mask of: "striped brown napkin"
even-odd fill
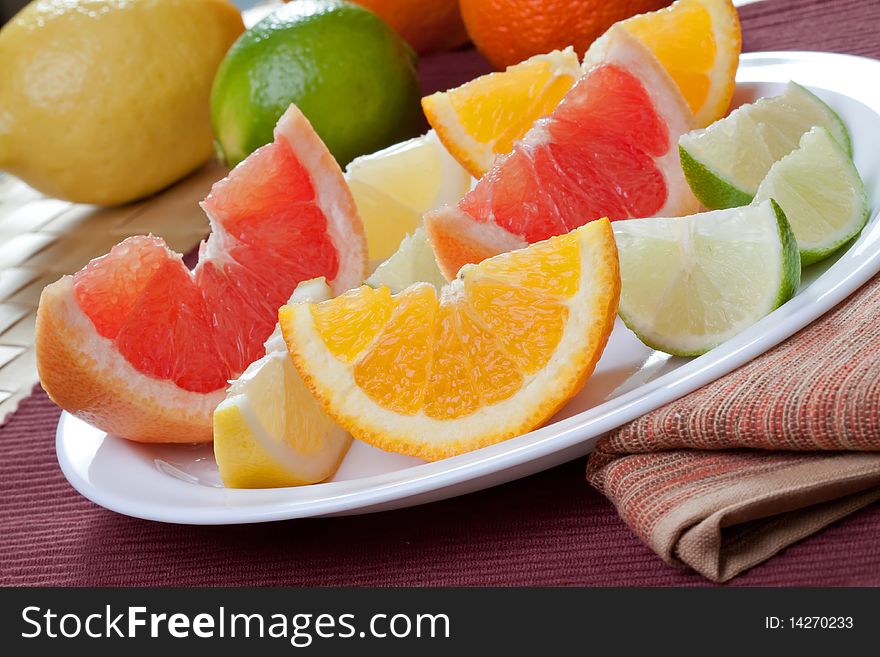
[[[711,580],[726,581],[807,536],[880,498],[880,275],[840,305],[780,345],[732,373],[609,434],[599,442],[587,465],[587,480],[609,498],[632,529],[668,563],[688,565]]]

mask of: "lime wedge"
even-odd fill
[[[680,218],[648,218],[614,222],[613,227],[619,251],[622,287],[619,313],[624,322],[648,346],[674,355],[689,356],[702,354],[742,331],[792,297],[799,286],[801,269],[796,241],[783,212],[775,202],[771,200],[756,205],[703,213]]]
[[[867,222],[869,209],[863,183],[853,162],[837,141],[825,128],[815,127],[801,138],[799,148],[776,162],[758,188],[755,198],[756,203],[772,198],[783,208],[797,240],[803,267],[827,257],[858,234]]]
[[[729,208],[745,205],[751,202],[759,185],[775,162],[797,148],[802,135],[815,126],[825,127],[841,145],[847,154],[851,154],[851,143],[847,129],[837,114],[815,95],[800,85],[790,81],[781,95],[759,99],[754,103],[740,107],[725,118],[701,130],[696,130],[681,136],[679,146],[682,167],[691,189],[704,206],[711,209]]]

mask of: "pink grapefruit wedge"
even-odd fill
[[[678,137],[693,127],[693,115],[675,85],[647,48],[621,30],[612,30],[603,59],[583,74],[550,116],[538,120],[507,156],[500,156],[490,170],[456,206],[449,206],[425,215],[425,226],[440,267],[447,279],[454,278],[463,264],[476,263],[499,253],[521,248],[603,217],[617,220],[639,217],[685,215],[697,210],[698,204],[684,179],[677,148]]]
[[[39,305],[36,332],[37,365],[43,387],[60,407],[104,430],[129,439],[146,442],[206,442],[212,439],[212,411],[224,397],[227,382],[264,354],[263,344],[276,326],[277,312],[301,281],[324,275],[336,294],[360,284],[366,274],[367,254],[363,227],[339,167],[301,112],[292,105],[276,124],[274,142],[259,149],[215,185],[202,205],[208,216],[213,234],[201,245],[198,264],[191,272],[159,237],[143,236],[128,238],[72,276],[66,276],[45,288]]]

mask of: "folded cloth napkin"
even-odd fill
[[[613,502],[624,520],[662,558],[672,564],[686,564],[713,581],[725,581],[768,558],[793,543],[880,498],[880,279],[879,275],[837,307],[772,350],[726,376],[603,437],[587,463],[587,480]]]

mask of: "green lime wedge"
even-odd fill
[[[679,146],[682,167],[691,189],[704,206],[711,209],[737,207],[751,203],[759,185],[775,162],[797,148],[802,135],[815,126],[825,127],[841,145],[847,154],[851,154],[851,143],[847,129],[837,114],[815,95],[800,85],[790,81],[781,95],[763,98],[751,104],[741,106],[726,117],[704,129],[696,130],[681,136]]]
[[[613,226],[619,252],[622,287],[619,313],[626,325],[648,346],[674,355],[689,356],[703,354],[747,328],[792,297],[799,286],[801,270],[797,244],[784,213],[774,200],[755,205],[708,212],[680,218],[648,218],[614,222]]]
[[[797,239],[802,266],[806,266],[829,256],[859,233],[867,221],[869,212],[865,188],[857,170],[851,159],[838,142],[825,128],[815,127],[801,137],[799,148],[775,163],[759,186],[755,196],[755,204],[772,198],[782,207]]]

